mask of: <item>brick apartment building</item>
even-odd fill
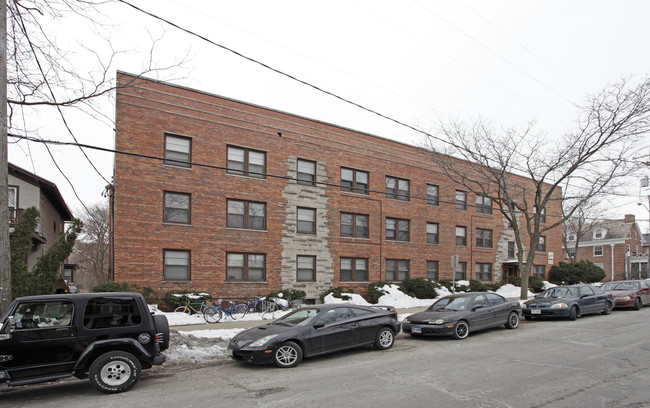
[[[178,86],[118,73],[118,86],[116,106],[116,150],[138,155],[116,154],[113,203],[114,259],[114,279],[151,287],[160,292],[180,290],[205,291],[222,298],[242,298],[285,288],[304,289],[312,299],[331,286],[352,287],[361,294],[371,281],[399,281],[407,277],[452,278],[451,255],[460,256],[455,278],[499,282],[505,270],[516,275],[513,232],[487,198],[474,195],[455,185],[438,170],[427,151],[398,142],[306,118]],[[561,254],[561,229],[546,235],[535,260],[534,274],[545,277],[555,254]],[[547,212],[561,213],[557,199]]]
[[[603,220],[595,224],[583,233],[578,241],[576,260],[589,260],[604,269],[607,275],[604,281],[648,278],[648,254],[644,252],[642,235],[634,215],[628,214],[623,219],[613,220]],[[575,253],[575,244],[577,236],[570,233],[567,237],[568,251]]]

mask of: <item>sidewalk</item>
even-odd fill
[[[234,329],[240,328],[244,329],[263,325],[271,322],[274,320],[269,319],[267,320],[231,321],[225,322],[200,324],[186,325],[170,326],[170,330],[175,331],[213,330]],[[404,309],[397,309],[398,316],[404,315],[408,315],[426,310],[427,306],[412,308]]]

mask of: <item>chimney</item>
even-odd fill
[[[625,217],[624,222],[627,223],[635,223],[635,215],[631,214],[626,214]]]

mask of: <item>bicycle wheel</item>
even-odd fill
[[[186,306],[180,306],[173,311],[176,312],[185,313],[189,315],[192,313],[192,312],[190,308]]]
[[[244,317],[248,311],[248,309],[247,305],[243,304],[238,304],[233,306],[230,310],[230,315],[233,320],[235,320],[240,319]]]
[[[222,313],[217,307],[213,306],[208,306],[210,307],[205,308],[203,312],[203,316],[207,323],[215,323],[219,321],[222,317]]]

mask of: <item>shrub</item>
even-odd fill
[[[267,299],[278,297],[279,293],[282,293],[282,298],[290,300],[295,300],[304,299],[307,295],[305,291],[297,289],[282,289],[284,290],[269,293],[266,296]]]
[[[438,295],[436,289],[441,287],[433,281],[429,280],[425,278],[412,278],[403,280],[399,287],[400,291],[401,291],[410,296],[414,297],[418,299],[435,299]]]
[[[470,280],[469,290],[475,292],[477,292],[496,291],[501,285],[498,284],[486,283],[476,280]]]
[[[549,272],[549,281],[558,285],[566,284],[589,283],[598,282],[605,278],[606,274],[604,270],[587,260],[583,260],[576,262],[562,262],[558,265],[554,265]]]
[[[329,294],[332,293],[332,294],[335,298],[339,298],[343,300],[351,300],[351,297],[346,295],[345,293],[354,293],[354,290],[352,288],[338,287],[331,287],[325,291],[321,293],[320,298],[321,302],[324,302],[324,298]]]
[[[148,304],[153,304],[157,302],[159,298],[156,292],[152,288],[148,287],[139,287],[138,285],[132,284],[125,282],[117,283],[119,282],[107,282],[95,286],[92,290],[94,293],[101,292],[137,292],[142,294]]]
[[[460,285],[456,283],[456,287],[454,291],[453,286],[453,281],[449,279],[444,279],[437,282],[440,286],[444,286],[449,291],[453,293],[454,292],[466,292],[470,290],[470,287],[466,285]]]
[[[386,293],[383,289],[384,286],[393,284],[390,282],[383,281],[374,282],[368,285],[368,289],[369,297],[372,303],[378,303],[380,297],[386,294]]]
[[[164,293],[164,299],[166,303],[172,307],[172,310],[185,305],[188,299],[192,302],[199,302],[203,300],[207,300],[212,299],[210,295],[206,293],[202,293],[189,291],[173,291]]]
[[[543,291],[544,289],[544,283],[542,278],[535,276],[530,276],[529,279],[529,283],[528,285],[530,290],[535,293],[539,293]]]

